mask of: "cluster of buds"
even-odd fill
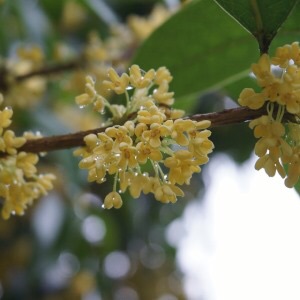
[[[274,176],[277,171],[283,179],[284,177],[286,187],[292,187],[298,182],[300,174],[300,128],[298,122],[300,115],[300,49],[299,45],[296,41],[295,43],[278,48],[274,57],[270,58],[268,54],[263,54],[260,58],[257,64],[253,64],[251,69],[256,77],[257,83],[263,89],[257,93],[253,89],[247,88],[242,91],[239,98],[239,103],[252,109],[259,109],[266,104],[267,114],[250,122],[250,128],[254,129],[254,136],[259,139],[255,147],[255,153],[259,158],[256,163],[255,168],[258,170],[263,168],[269,176]],[[292,120],[283,125],[285,112],[293,115]]]
[[[112,125],[103,132],[97,134],[89,134],[84,139],[86,146],[75,150],[75,155],[82,156],[79,167],[88,170],[88,181],[100,183],[104,182],[109,174],[114,177],[113,191],[106,196],[104,202],[104,208],[119,208],[122,204],[121,194],[128,190],[133,198],[138,198],[142,194],[153,193],[156,200],[166,203],[176,201],[178,196],[184,196],[183,191],[177,185],[189,184],[193,173],[200,172],[202,165],[208,162],[208,154],[212,152],[213,144],[209,139],[211,132],[207,129],[210,125],[210,121],[204,121],[198,122],[187,119],[182,119],[184,111],[170,108],[174,102],[174,93],[169,91],[169,84],[172,78],[170,73],[164,66],[156,70],[143,71],[136,64],[129,68],[129,74],[125,73],[119,76],[113,68],[108,71],[108,79],[103,84],[107,89],[125,97],[124,105],[111,105],[103,96],[98,94],[92,79],[87,76],[86,87],[86,92],[76,98],[76,102],[81,106],[92,104],[96,110],[102,112],[106,110],[112,114],[111,119],[116,122],[132,117],[122,125]]]
[[[6,128],[10,126],[13,113],[12,109],[7,107],[0,111],[0,150],[3,154],[0,158],[0,196],[2,200],[2,208],[1,212],[4,219],[8,219],[11,214],[23,215],[25,209],[29,205],[36,199],[46,194],[53,187],[52,182],[55,178],[55,176],[51,174],[38,174],[37,171],[36,165],[39,159],[37,154],[22,152],[17,152],[17,149],[21,147],[29,138],[35,138],[32,133],[26,133],[21,137],[16,137],[13,131]],[[1,102],[4,100],[1,94],[0,94]]]

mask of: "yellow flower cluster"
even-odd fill
[[[135,15],[133,15],[129,16],[128,21],[128,25],[135,35],[139,40],[143,40],[147,38],[154,30],[164,22],[171,16],[171,12],[165,6],[161,5],[157,4],[159,5],[156,5],[151,13],[147,18]]]
[[[277,48],[275,56],[271,58],[267,54],[263,54],[260,58],[257,64],[253,64],[251,68],[256,78],[258,85],[262,88],[261,92],[256,92],[252,89],[248,88],[244,89],[241,93],[238,101],[242,106],[246,106],[252,109],[258,109],[266,105],[268,114],[261,117],[250,122],[250,128],[254,129],[254,136],[260,140],[256,143],[255,152],[259,157],[255,167],[259,170],[263,168],[269,176],[274,176],[277,171],[285,181],[286,187],[292,187],[298,182],[300,174],[300,128],[298,122],[300,115],[300,49],[298,41],[292,44]],[[293,116],[294,121],[283,125],[285,112]]]
[[[95,80],[97,90],[104,96],[109,96],[105,93],[107,89],[101,85],[106,76],[108,69],[112,66],[114,69],[124,71],[128,68],[129,61],[130,61],[135,50],[142,41],[148,36],[171,15],[170,10],[164,6],[157,4],[147,18],[142,17],[135,15],[131,15],[125,24],[114,24],[110,25],[108,38],[104,39],[95,31],[91,32],[83,49],[81,58],[84,62],[85,69],[79,69],[72,73],[72,76],[64,88],[80,93],[83,87],[86,74],[90,74]],[[72,50],[66,51],[58,50],[60,60],[64,61],[70,58],[70,53]],[[64,49],[66,48],[61,46],[57,48]],[[79,6],[77,2],[75,6]],[[68,8],[69,13],[71,12]]]
[[[82,156],[79,167],[88,170],[88,181],[100,183],[105,181],[107,175],[114,175],[114,182],[113,191],[106,196],[104,202],[104,208],[119,208],[122,204],[121,194],[128,190],[132,197],[139,198],[141,193],[153,193],[157,200],[166,203],[176,201],[178,196],[184,196],[183,192],[177,185],[189,184],[193,173],[202,171],[200,166],[208,162],[208,154],[212,152],[213,144],[209,139],[211,132],[207,129],[210,125],[210,121],[204,121],[198,122],[187,119],[182,119],[183,111],[170,108],[174,101],[174,93],[169,91],[169,84],[172,78],[170,73],[164,66],[156,70],[143,71],[136,64],[129,68],[129,74],[118,75],[115,70],[110,69],[108,73],[108,80],[104,81],[104,86],[119,95],[125,95],[127,105],[110,105],[106,99],[97,93],[90,78],[87,78],[86,93],[77,97],[76,101],[79,105],[96,104],[100,97],[107,110],[111,112],[113,120],[121,120],[130,117],[135,118],[125,122],[124,125],[116,125],[109,127],[103,132],[97,134],[89,134],[84,139],[86,146],[75,150],[75,155]]]
[[[32,134],[26,132],[23,137],[16,137],[13,131],[7,129],[11,123],[11,118],[14,112],[9,108],[0,109],[0,150],[2,154],[0,158],[0,194],[2,205],[2,217],[7,220],[11,214],[22,215],[27,206],[31,204],[34,200],[48,193],[46,192],[52,188],[52,181],[54,180],[55,176],[51,174],[46,174],[42,175],[37,173],[36,165],[39,159],[37,154],[22,152],[17,153],[17,148],[21,147]],[[0,103],[4,99],[0,93]]]
[[[40,99],[46,88],[46,78],[42,76],[33,76],[19,82],[16,78],[33,72],[44,64],[44,54],[41,48],[36,45],[18,48],[15,58],[8,59],[5,63],[3,67],[5,71],[3,77],[5,88],[2,92],[5,92],[5,101],[7,105],[12,105],[24,108],[35,104]]]

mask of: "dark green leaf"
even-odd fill
[[[172,84],[172,88],[175,92],[176,98],[227,85],[247,75],[250,64],[258,59],[259,53],[255,39],[244,30],[226,14],[212,0],[204,0],[202,1],[194,1],[171,18],[148,38],[137,52],[134,62],[138,64],[144,69],[156,68],[163,65],[169,68],[174,78]]]
[[[254,84],[248,78],[250,65],[258,60],[259,54],[256,41],[213,2],[209,0],[196,0],[171,18],[150,36],[139,49],[134,61],[146,70],[164,65],[169,68],[174,78],[171,87],[175,92],[177,101],[189,99],[177,105],[184,109],[191,110],[186,105],[193,105],[199,93],[212,89],[222,89],[229,86],[230,95],[236,100],[243,87]],[[271,46],[271,54],[275,52],[274,48],[300,39],[299,23],[300,15],[300,4],[299,1],[295,8],[274,39]]]
[[[257,0],[215,0],[221,7],[241,24],[251,33],[255,36],[259,44],[260,49],[262,53],[268,52],[269,45],[280,27],[286,19],[298,0],[265,0],[261,1]]]

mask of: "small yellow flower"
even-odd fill
[[[3,131],[3,128],[10,126],[11,122],[11,118],[13,114],[13,110],[10,108],[5,108],[4,110],[0,111],[0,133],[4,132]]]
[[[293,87],[296,88],[300,81],[299,67],[295,65],[288,65],[286,68],[284,73],[283,74],[283,83],[287,83],[292,85],[290,88],[292,89]]]
[[[206,129],[210,127],[211,125],[211,121],[209,120],[203,120],[196,123],[196,125],[197,129],[200,130]]]
[[[122,206],[123,202],[121,197],[119,193],[112,191],[114,192],[111,192],[105,197],[104,202],[104,208],[109,209],[113,208],[112,207],[116,208],[120,208]]]
[[[87,18],[87,12],[82,5],[75,1],[66,1],[63,8],[62,13],[62,17],[61,24],[64,29],[67,30],[73,31],[79,28],[82,24]]]
[[[79,162],[79,167],[83,169],[90,169],[94,167],[95,165],[95,157],[92,155],[85,157]]]
[[[291,45],[291,58],[297,66],[300,66],[300,49],[299,42],[293,42]]]
[[[276,81],[276,79],[274,75],[272,74],[271,69],[271,62],[269,57],[267,54],[263,54],[260,58],[257,64],[252,64],[251,68],[253,72],[256,77],[258,84],[262,87],[264,87]]]
[[[282,68],[286,68],[289,64],[291,59],[292,60],[293,60],[295,64],[299,66],[300,64],[300,50],[299,43],[295,42],[290,45],[285,45],[282,47],[278,47],[275,54],[275,57],[272,58],[272,62],[274,65],[278,65]]]
[[[21,147],[26,141],[27,140],[23,137],[16,137],[14,132],[10,130],[6,130],[4,133],[3,138],[5,145],[5,151],[10,154],[16,154],[17,150],[15,149]]]
[[[296,115],[300,114],[300,90],[296,90],[291,87],[287,84],[282,84],[279,91],[281,97],[280,98],[280,102],[278,101],[280,104],[285,105],[287,111],[292,114]]]
[[[136,38],[139,40],[143,40],[149,36],[152,32],[168,18],[171,14],[170,10],[168,9],[164,6],[160,4],[154,6],[154,8],[151,12],[149,16],[145,17],[136,16],[136,15],[129,16],[128,21],[128,25]]]
[[[19,168],[23,170],[25,176],[29,178],[34,176],[36,174],[37,170],[36,165],[39,159],[37,155],[32,153],[21,152],[17,154],[16,166]]]
[[[187,146],[189,143],[189,137],[187,134],[188,131],[191,131],[196,129],[196,122],[190,120],[176,119],[173,124],[171,136],[179,145],[183,146]]]
[[[162,138],[169,135],[170,133],[169,129],[166,126],[158,124],[159,123],[154,123],[150,125],[150,130],[147,130],[143,132],[142,137],[145,142],[149,143],[150,146],[154,148],[156,148],[160,146],[161,144],[161,138]]]
[[[268,176],[272,177],[275,175],[276,171],[276,164],[280,163],[279,162],[275,160],[269,155],[268,154],[263,156],[258,159],[255,165],[255,169],[258,170],[262,169],[263,167],[268,175]]]
[[[123,126],[128,130],[128,134],[129,136],[133,136],[135,132],[135,123],[132,121],[126,121]]]
[[[112,118],[115,123],[117,123],[122,119],[126,112],[126,107],[122,105],[118,105],[114,104],[109,106],[110,111],[112,114]]]
[[[177,183],[181,185],[185,183],[188,184],[193,173],[197,172],[197,173],[201,171],[197,160],[194,158],[192,153],[186,150],[177,150],[172,157],[165,158],[164,165],[170,169],[168,178],[172,184],[176,184]]]
[[[264,104],[265,103],[265,99],[264,95],[260,93],[256,93],[252,88],[247,88],[243,89],[238,99],[239,104],[243,106],[247,106],[252,109],[257,109],[261,108]]]
[[[149,181],[148,179],[147,184],[143,187],[143,191],[145,194],[152,193],[154,194],[157,189],[161,186],[161,182],[159,178],[156,176],[154,177],[149,177]]]
[[[166,118],[165,114],[159,110],[159,108],[151,101],[148,102],[144,104],[148,106],[143,109],[138,111],[138,114],[137,119],[139,123],[150,124],[157,123],[161,124]]]
[[[121,142],[123,143],[120,143],[119,147],[121,155],[120,160],[118,164],[119,168],[123,169],[121,170],[125,170],[128,168],[126,167],[132,168],[137,167],[138,163],[137,158],[137,151],[136,147],[127,144],[127,143]]]
[[[93,98],[91,98],[89,94],[85,93],[82,94],[78,96],[76,96],[75,100],[77,105],[81,106],[80,107],[88,105],[92,103],[93,102]]]
[[[106,99],[100,95],[97,95],[95,98],[94,105],[94,109],[96,112],[100,112],[100,113],[104,112]]]
[[[286,46],[276,48],[275,57],[272,58],[272,63],[281,67],[281,68],[285,68],[289,65],[289,61],[291,58],[291,49],[290,45],[284,45]]]
[[[174,92],[169,92],[169,85],[167,81],[165,79],[158,88],[153,93],[153,97],[156,101],[157,103],[162,104],[169,106],[173,105],[174,103]]]
[[[91,76],[86,76],[85,81],[86,81],[85,86],[85,93],[82,94],[76,97],[75,100],[77,104],[78,105],[82,107],[90,104],[93,103],[94,100],[97,94],[96,90],[95,89],[95,82]]]
[[[105,130],[105,134],[109,137],[114,139],[114,144],[113,149],[116,150],[119,148],[120,143],[122,143],[123,142],[131,145],[132,144],[132,140],[128,134],[129,133],[127,128],[124,126],[120,126],[116,127],[110,127]]]
[[[103,81],[103,85],[106,89],[111,90],[112,90],[117,94],[124,94],[129,85],[129,76],[125,73],[123,73],[120,77],[117,73],[113,68],[110,68],[108,71],[108,76],[110,80],[110,81],[107,80]]]
[[[104,67],[100,65],[106,60],[109,59],[109,54],[105,44],[99,36],[97,32],[93,31],[88,35],[88,39],[87,44],[84,49],[83,53],[85,60],[91,64],[95,64],[97,66],[98,72],[106,72],[108,67]],[[92,68],[90,65],[90,68],[94,71]]]
[[[134,132],[137,138],[140,138],[142,135],[144,131],[148,130],[148,126],[144,123],[138,123],[135,128],[135,131]]]
[[[142,71],[138,65],[132,65],[130,68],[129,75],[130,73],[130,81],[131,85],[137,88],[141,89],[149,87],[149,86],[152,82],[155,76],[155,72],[154,69],[150,69],[150,70],[146,72]]]
[[[176,109],[173,109],[169,110],[168,118],[172,120],[176,119],[181,118],[185,115],[185,111],[184,110]]]
[[[143,142],[139,142],[136,147],[137,151],[138,151],[137,158],[137,159],[140,164],[144,164],[146,163],[148,159],[150,159],[154,161],[161,161],[163,158],[161,151],[156,148],[151,147],[150,144]]]
[[[38,63],[42,62],[44,58],[44,54],[42,50],[39,46],[35,45],[31,47],[21,47],[17,49],[17,55],[24,60],[27,60],[32,61]]]
[[[155,77],[154,82],[159,85],[163,84],[163,82],[167,82],[167,83],[171,82],[173,78],[170,73],[168,69],[165,67],[160,67],[156,72],[156,73]]]
[[[168,203],[170,202],[174,203],[177,201],[177,197],[180,196],[184,196],[184,194],[182,190],[178,187],[172,184],[166,183],[164,183],[157,188],[154,193],[155,199],[164,203]]]
[[[148,186],[150,181],[149,176],[146,175],[148,174],[140,174],[140,173],[136,175],[132,174],[131,173],[131,178],[129,187],[129,191],[132,197],[135,198],[139,198],[141,193],[145,191],[145,187],[147,187]]]
[[[190,138],[190,140],[188,146],[188,150],[198,159],[200,164],[203,164],[208,162],[208,157],[207,155],[212,152],[214,148],[214,144],[209,139],[211,132],[210,130],[206,130],[198,131],[194,130],[189,132]]]
[[[45,195],[46,195],[48,190],[51,190],[53,187],[53,182],[56,178],[56,176],[50,173],[48,174],[39,174],[37,178],[37,183],[39,186],[44,196]]]

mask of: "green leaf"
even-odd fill
[[[280,27],[286,19],[297,2],[297,0],[265,0],[261,1],[257,0],[215,0],[223,9],[247,29],[257,39],[261,53],[267,53],[270,44]]]
[[[300,179],[297,184],[296,184],[294,188],[295,188],[295,189],[298,193],[300,196]]]
[[[258,59],[259,53],[255,39],[249,34],[231,18],[223,12],[217,4],[210,0],[197,1],[195,0],[185,7],[172,17],[147,39],[137,52],[133,62],[138,64],[145,70],[162,66],[169,68],[174,78],[172,82],[171,89],[175,91],[176,98],[198,93],[200,91],[215,89],[231,83],[247,75],[251,63]]]
[[[236,100],[241,90],[248,85],[254,86],[248,76],[251,64],[257,61],[259,57],[259,50],[255,39],[217,5],[213,0],[195,0],[172,17],[149,37],[138,50],[133,62],[138,64],[145,70],[162,66],[169,68],[174,78],[172,82],[171,89],[175,91],[176,103],[183,101],[177,105],[181,108],[190,111],[200,92],[222,89],[229,87],[230,95]],[[300,39],[299,23],[300,15],[300,2],[296,6],[274,39],[271,45],[271,53],[275,53],[275,48]]]
[[[299,19],[300,21],[300,3],[299,1],[273,40],[269,52],[271,57],[275,54],[276,48],[285,44],[290,44],[295,41],[300,41]],[[257,86],[256,81],[248,76],[243,77],[245,78],[239,78],[238,80],[234,81],[227,85],[223,85],[229,95],[230,95],[232,99],[236,100],[238,97],[242,89],[245,87],[253,88],[255,90],[259,91],[259,87]]]

